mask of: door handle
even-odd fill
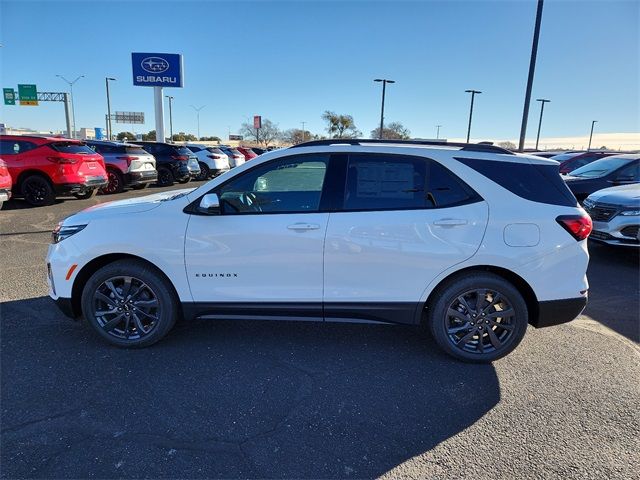
[[[462,219],[458,219],[445,218],[434,221],[433,224],[439,226],[458,226],[467,225],[469,221]]]
[[[320,225],[316,224],[302,223],[296,223],[286,227],[290,230],[301,231],[312,230],[316,230],[320,228]]]

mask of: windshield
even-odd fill
[[[575,170],[570,174],[573,176],[579,177],[594,178],[604,176],[621,167],[629,163],[630,159],[610,157],[597,160]]]

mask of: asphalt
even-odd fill
[[[461,364],[440,353],[433,342],[408,327],[244,321],[182,321],[164,341],[144,350],[123,350],[108,346],[80,322],[66,320],[47,297],[44,260],[51,230],[59,219],[97,202],[152,193],[148,190],[82,201],[70,200],[34,210],[15,200],[0,211],[0,347],[0,477],[5,478],[328,478],[564,478],[636,478],[640,469],[640,304],[638,252],[590,246],[591,300],[584,315],[570,324],[539,330],[529,329],[522,344],[511,355],[491,365]]]

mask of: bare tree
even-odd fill
[[[517,149],[517,148],[516,144],[510,141],[504,141],[502,142],[498,142],[497,145],[498,146],[512,151]]]
[[[351,115],[339,114],[329,111],[325,111],[321,118],[328,124],[326,129],[331,138],[357,138],[363,134],[357,129],[353,118]]]
[[[383,133],[382,138],[384,139],[405,140],[410,138],[410,131],[399,122],[392,122],[383,127]],[[380,129],[379,127],[373,130],[372,130],[370,135],[372,139],[380,139]]]
[[[265,148],[274,143],[277,139],[281,137],[281,133],[278,127],[278,125],[267,119],[262,119],[262,126],[258,131],[254,128],[252,123],[246,122],[242,124],[239,133],[248,141],[252,141],[264,146]]]
[[[295,145],[308,141],[313,140],[318,138],[317,135],[313,135],[309,130],[295,129],[296,128],[287,130],[282,133],[282,140],[287,143]]]

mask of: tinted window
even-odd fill
[[[608,158],[602,158],[582,167],[577,169],[570,174],[574,176],[587,177],[594,178],[604,176],[623,166],[629,162],[629,158],[606,157]]]
[[[31,142],[19,140],[18,141],[6,140],[2,140],[0,143],[0,154],[5,155],[9,155],[23,153],[27,151],[37,147],[37,145]]]
[[[198,147],[192,146],[188,146],[190,147],[186,147],[194,153],[201,151],[202,149]]]
[[[93,154],[96,152],[84,144],[73,143],[63,142],[57,142],[47,145],[52,149],[61,153],[76,154]]]
[[[577,201],[559,174],[559,165],[534,164],[522,162],[509,162],[462,158],[455,159],[472,168],[491,180],[515,194],[525,199],[541,203],[566,206],[577,206]]]
[[[623,181],[640,182],[640,161],[636,161],[630,165],[621,169],[616,176],[616,180]]]
[[[193,155],[193,153],[189,148],[183,147],[172,147],[173,150],[179,155],[185,155],[189,156]]]
[[[343,210],[349,211],[360,210],[383,210],[437,208],[462,204],[478,200],[478,195],[447,169],[436,162],[419,157],[376,154],[378,155],[351,155],[349,159]]]
[[[328,162],[328,154],[311,154],[282,158],[264,165],[259,166],[226,183],[218,190],[223,214],[272,213],[305,213],[318,211]]]
[[[147,153],[144,149],[138,146],[121,146],[120,148],[120,152],[126,152],[127,154],[134,155],[146,155]]]

